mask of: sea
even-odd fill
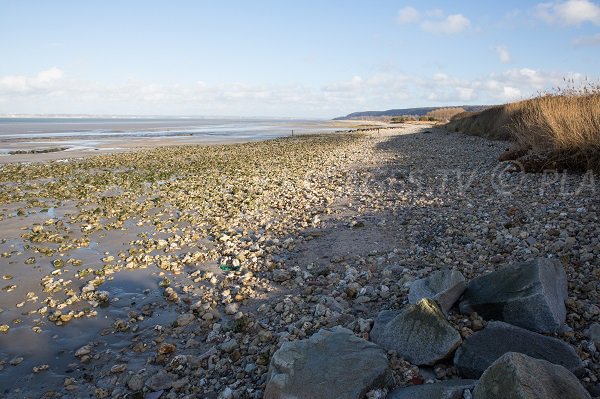
[[[316,133],[326,133],[344,129],[344,124],[337,121],[300,119],[241,118],[164,117],[4,117],[0,121],[0,156],[21,155],[25,152],[38,153],[45,151],[99,151],[103,152],[135,147],[146,147],[160,145],[228,143],[263,140],[286,136]]]

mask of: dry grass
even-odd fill
[[[466,112],[465,109],[458,107],[450,107],[446,108],[442,108],[431,111],[426,114],[427,117],[431,117],[436,120],[445,121],[451,120],[455,115],[460,114]]]
[[[524,164],[527,170],[536,171],[555,168],[579,170],[595,169],[600,171],[600,87],[587,87],[583,89],[569,89],[550,94],[544,94],[532,99],[495,107],[481,112],[458,116],[446,125],[448,129],[495,139],[511,140],[515,142],[511,151],[503,156],[503,160],[513,156]]]
[[[514,110],[508,109],[508,105],[504,105],[489,108],[483,111],[473,113],[469,112],[462,113],[455,116],[451,120],[446,126],[447,129],[457,132],[461,132],[473,135],[486,137],[492,139],[505,140],[509,140],[513,138],[509,126],[518,115],[514,115]]]

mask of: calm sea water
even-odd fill
[[[228,138],[268,138],[289,135],[292,130],[299,134],[315,131],[325,131],[336,130],[329,121],[319,120],[287,120],[265,119],[215,119],[193,118],[112,118],[108,119],[92,118],[0,118],[0,141],[19,141],[37,139],[74,139],[78,140],[125,137],[158,137],[181,136],[206,136],[214,139],[219,137]]]

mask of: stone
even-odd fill
[[[473,389],[477,381],[475,380],[464,380],[459,379],[455,380],[449,380],[437,383],[429,384],[415,385],[396,389],[388,394],[387,399],[463,399],[464,391]]]
[[[417,303],[420,299],[427,298],[435,300],[446,315],[450,309],[456,302],[466,289],[466,279],[460,271],[454,269],[446,268],[436,272],[425,278],[414,281],[410,286],[408,298],[411,304]]]
[[[139,374],[133,374],[130,378],[127,384],[130,390],[135,391],[140,391],[142,390],[144,386],[144,382],[143,377]]]
[[[225,313],[228,315],[232,315],[236,314],[239,310],[239,305],[236,303],[230,303],[226,305],[225,309]]]
[[[82,357],[91,353],[92,351],[92,346],[90,345],[85,345],[77,349],[77,350],[74,355],[77,357]]]
[[[563,366],[576,375],[580,375],[584,370],[583,364],[573,347],[561,340],[543,335],[515,326],[502,322],[490,322],[486,328],[474,334],[466,339],[456,352],[454,359],[454,363],[462,376],[468,378],[479,378],[484,371],[495,361],[507,352],[519,352],[538,359],[542,359]]]
[[[388,386],[393,380],[385,350],[376,345],[354,335],[350,330],[337,326],[332,328],[322,329],[307,339],[284,343],[272,356],[264,395],[264,399],[281,399],[285,398],[306,399],[323,399],[336,398],[361,399],[371,390]]]
[[[600,324],[598,323],[594,323],[590,325],[590,326],[585,332],[586,336],[593,342],[597,344],[600,344]]]
[[[556,259],[538,258],[532,261],[510,265],[499,270],[479,277],[470,282],[459,305],[461,313],[466,314],[476,312],[487,320],[499,320],[534,331],[543,333],[557,331],[564,323],[566,316],[565,300],[567,299],[567,279],[566,274],[560,262]]]
[[[540,359],[535,359],[526,355],[510,351],[498,359],[485,371],[475,387],[473,394],[474,399],[591,399],[590,395],[573,374],[565,368]]]
[[[172,382],[176,380],[177,376],[173,374],[166,372],[162,370],[155,374],[150,377],[145,383],[146,386],[153,391],[157,391],[170,389],[172,386]]]
[[[272,280],[276,282],[284,282],[291,279],[291,274],[289,271],[282,269],[275,269],[273,272]]]
[[[426,298],[421,300],[416,304],[409,304],[398,312],[392,311],[381,311],[375,320],[373,328],[370,333],[371,340],[387,350],[394,350],[402,357],[416,365],[431,365],[450,356],[462,341],[460,335],[445,318],[437,304],[433,300]]]
[[[221,350],[227,353],[229,353],[236,349],[238,347],[238,343],[235,339],[231,339],[224,342],[220,345]]]
[[[191,313],[185,313],[187,314],[182,314],[178,316],[176,322],[177,326],[181,327],[186,326],[193,322],[195,319],[195,315]]]
[[[218,396],[217,399],[233,399],[234,396],[233,391],[230,387],[226,387]]]

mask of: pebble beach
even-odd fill
[[[585,366],[578,380],[593,395],[600,395],[600,338],[591,332],[599,317],[600,227],[597,175],[551,171],[535,174],[521,172],[517,166],[497,161],[507,143],[450,132],[431,124],[402,124],[397,127],[291,137],[243,144],[163,147],[56,162],[0,165],[0,396],[10,398],[263,398],[269,374],[269,362],[283,343],[306,339],[322,328],[340,326],[367,340],[380,310],[398,310],[407,304],[410,283],[448,267],[459,271],[469,280],[513,263],[540,257],[558,259],[567,275],[566,325],[551,335],[572,346]],[[387,355],[394,382],[390,388],[455,379],[458,373],[451,359],[428,366],[418,366],[389,350]],[[485,328],[488,322],[475,313],[464,315],[454,306],[446,318],[463,339]],[[384,398],[388,390],[372,390],[366,397]]]

